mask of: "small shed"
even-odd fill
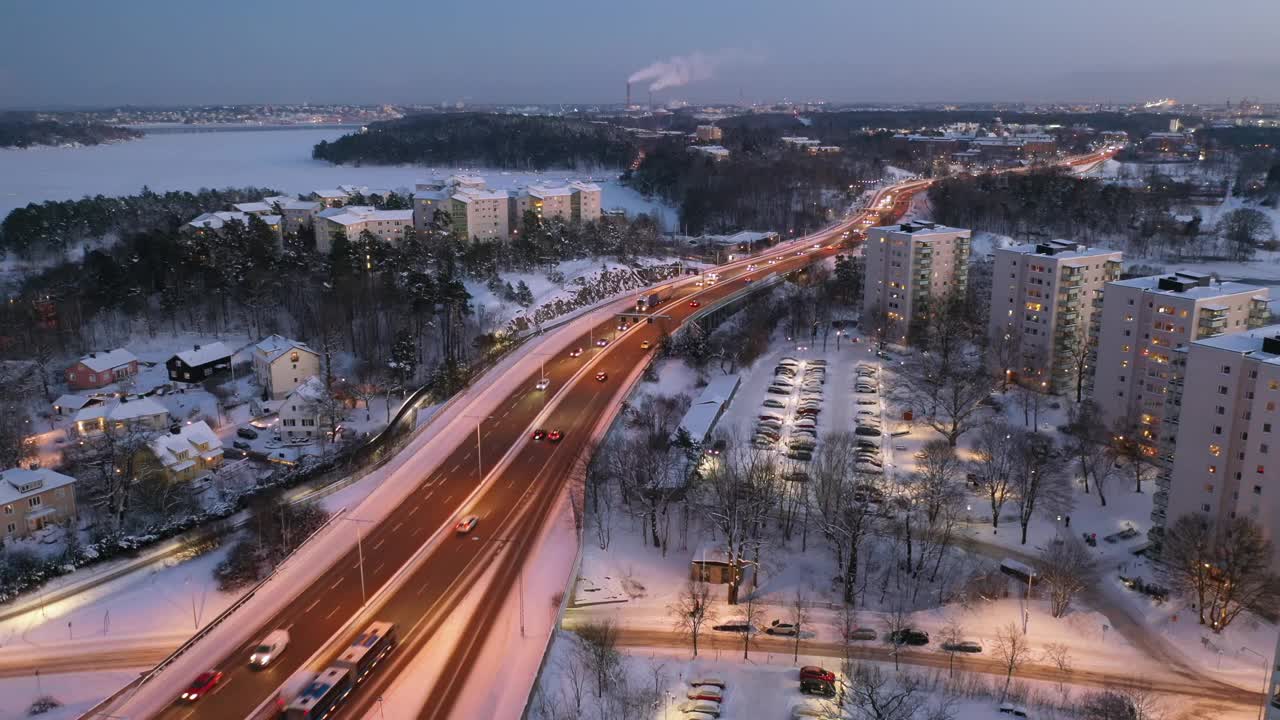
[[[714,584],[729,584],[731,577],[731,567],[727,551],[721,547],[713,546],[703,546],[696,550],[691,560],[691,579]]]

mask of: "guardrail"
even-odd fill
[[[126,691],[132,688],[136,690],[148,682],[170,664],[188,651],[198,642],[226,620],[253,597],[305,546],[316,536],[342,515],[347,509],[343,508],[333,514],[319,527],[309,535],[279,564],[266,576],[221,613],[202,627],[192,636],[149,671],[127,685],[119,691],[96,705],[79,717],[83,718],[102,717],[110,717],[103,714],[107,708]]]

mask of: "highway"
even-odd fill
[[[246,642],[223,658],[210,657],[206,666],[226,673],[217,689],[194,705],[173,705],[156,717],[208,719],[245,718],[318,651],[321,659],[309,669],[323,668],[341,652],[359,627],[329,645],[330,639],[406,564],[439,529],[470,513],[481,518],[471,536],[442,535],[418,566],[408,571],[374,616],[400,624],[401,647],[352,694],[338,716],[358,717],[433,637],[472,582],[498,561],[489,601],[478,607],[466,642],[438,648],[452,653],[446,674],[420,717],[445,718],[464,683],[471,658],[480,652],[488,624],[515,583],[522,557],[520,551],[538,530],[578,462],[598,421],[622,400],[622,382],[650,353],[639,346],[644,339],[653,343],[699,309],[688,304],[694,296],[705,308],[744,287],[744,279],[791,272],[836,252],[843,231],[855,229],[865,211],[831,228],[758,257],[717,268],[722,280],[713,286],[676,285],[656,312],[670,317],[619,333],[612,317],[565,345],[584,348],[579,358],[562,351],[544,362],[550,389],[534,389],[540,373],[532,373],[478,426],[486,473],[512,447],[516,452],[504,471],[493,477],[470,505],[462,505],[484,480],[479,471],[475,432],[444,457],[413,457],[409,463],[422,469],[422,479],[410,495],[378,524],[340,521],[362,537],[357,548],[338,558],[314,583],[300,591],[281,611],[262,623],[261,618],[230,619],[255,625]],[[290,646],[265,671],[248,670],[247,658],[259,639],[278,627],[291,630]],[[907,207],[911,195],[929,186],[929,181],[913,181],[879,191],[874,203],[892,191],[894,217]],[[529,437],[534,422],[556,392],[560,392],[541,428],[564,432],[560,443],[536,442]],[[166,671],[151,682],[166,684],[176,698],[189,680]],[[593,337],[611,340],[604,349],[591,345]],[[608,374],[602,383],[594,377],[599,370]],[[760,266],[749,272],[748,261]]]

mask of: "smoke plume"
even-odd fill
[[[745,53],[737,50],[721,50],[710,53],[699,51],[683,56],[675,56],[663,61],[656,62],[631,74],[627,81],[631,83],[649,83],[648,90],[659,91],[668,88],[684,86],[690,83],[710,79],[722,67],[728,64],[743,62],[748,59]]]

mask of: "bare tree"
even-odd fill
[[[596,696],[600,698],[617,674],[621,663],[619,651],[617,650],[618,630],[612,618],[583,624],[574,629],[580,640],[585,662],[595,680]]]
[[[1069,511],[1072,500],[1071,489],[1053,458],[1053,440],[1044,434],[1032,432],[1020,436],[1013,463],[1012,486],[1015,504],[1018,508],[1021,533],[1021,544],[1026,545],[1029,523],[1040,507],[1052,514]]]
[[[716,621],[716,612],[711,601],[709,585],[705,582],[690,579],[686,583],[673,604],[668,607],[676,630],[691,640],[693,656],[698,657],[698,639],[703,626],[707,623]]]
[[[1011,442],[1015,432],[1020,432],[1001,422],[994,422],[983,426],[978,435],[975,451],[976,458],[972,465],[978,486],[989,501],[993,528],[998,528],[1000,512],[1004,503],[1012,497],[1011,480],[1016,459],[1016,444]]]
[[[1125,461],[1134,481],[1136,493],[1142,493],[1142,481],[1151,462],[1148,454],[1154,442],[1149,436],[1150,432],[1139,416],[1131,415],[1119,420],[1113,432],[1113,442],[1116,455]]]
[[[808,625],[810,618],[810,602],[807,594],[801,589],[797,589],[787,606],[788,612],[788,618],[794,629],[793,661],[798,662],[798,652],[804,628]]]
[[[751,642],[762,620],[762,612],[755,592],[748,592],[746,598],[746,603],[739,605],[740,618],[742,625],[742,629],[740,633],[742,637],[744,650],[743,659],[749,659],[749,650]]]
[[[840,717],[861,720],[913,720],[926,701],[927,697],[918,678],[910,673],[888,676],[877,665],[869,663],[847,663],[843,670],[845,688],[840,701]]]
[[[1044,645],[1044,660],[1058,671],[1058,682],[1059,690],[1063,690],[1067,678],[1072,670],[1071,658],[1068,645],[1063,643],[1051,642]]]
[[[723,539],[728,557],[730,576],[727,601],[731,605],[737,605],[744,568],[751,564],[747,554],[756,552],[763,539],[761,533],[775,505],[774,488],[777,472],[772,454],[749,446],[734,445],[729,448],[701,485],[706,497],[706,514]]]
[[[1001,702],[1006,699],[1013,674],[1027,658],[1030,648],[1027,638],[1019,629],[1015,623],[1011,622],[999,629],[995,642],[994,655],[1006,671],[1006,682],[1002,691]]]
[[[982,408],[981,403],[989,396],[994,384],[993,379],[975,355],[963,355],[953,361],[949,372],[942,371],[929,355],[920,352],[899,369],[892,393],[916,412],[925,424],[943,436],[951,447],[956,447],[959,438],[977,426]]]
[[[950,618],[943,628],[940,640],[942,650],[948,654],[948,674],[954,677],[954,663],[956,654],[960,651],[960,645],[965,639],[965,629],[957,618]]]
[[[909,614],[899,599],[888,612],[884,614],[882,621],[891,644],[891,652],[894,662],[895,670],[899,670],[899,650],[905,642],[904,634],[911,629]]]
[[[1041,554],[1037,567],[1040,583],[1048,589],[1051,615],[1056,618],[1063,617],[1077,594],[1092,584],[1094,577],[1094,564],[1091,557],[1075,535],[1059,538],[1047,545]]]
[[[859,573],[859,555],[865,538],[872,532],[874,524],[873,503],[883,500],[884,493],[874,476],[854,472],[858,444],[856,435],[846,432],[826,434],[810,467],[814,484],[815,506],[818,511],[824,534],[830,541],[842,570],[844,603],[850,604],[854,601]]]
[[[1189,514],[1179,518],[1166,531],[1162,555],[1169,577],[1180,590],[1195,593],[1200,624],[1207,624],[1218,634],[1247,609],[1266,615],[1273,615],[1280,607],[1280,578],[1271,569],[1273,546],[1256,523],[1246,517],[1232,518],[1220,530],[1197,515]]]
[[[1128,688],[1124,689],[1107,690],[1086,694],[1079,703],[1079,716],[1084,720],[1163,720],[1164,714],[1157,694],[1145,688]]]
[[[582,654],[578,653],[571,653],[558,663],[565,686],[568,691],[568,695],[573,704],[574,717],[581,717],[583,700],[585,696],[588,679],[591,674]]]
[[[916,486],[917,492],[914,497],[922,506],[928,523],[931,527],[935,525],[946,507],[958,501],[962,495],[957,485],[963,465],[952,446],[943,440],[935,440],[925,443],[917,463],[919,481]]]

